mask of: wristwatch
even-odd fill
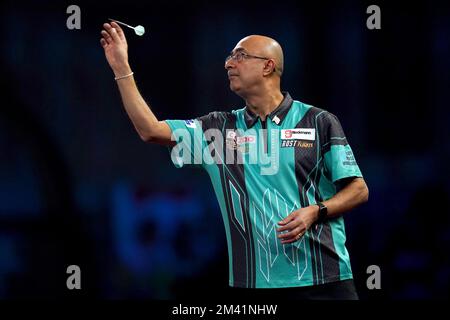
[[[326,220],[327,216],[327,213],[328,209],[326,205],[325,206],[322,202],[318,202],[316,203],[319,207],[319,213],[317,223],[322,223]]]

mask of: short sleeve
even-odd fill
[[[320,122],[321,150],[324,160],[325,170],[328,174],[331,180],[335,183],[340,179],[352,177],[362,177],[362,174],[354,156],[353,152],[346,138],[342,127],[337,117],[326,111]]]
[[[172,140],[176,141],[176,145],[169,148],[171,159],[175,166],[175,167],[180,168],[185,165],[204,166],[204,159],[207,155],[204,151],[207,147],[207,140],[205,137],[205,132],[211,129],[219,129],[220,127],[221,119],[220,112],[212,112],[208,114],[191,120],[165,120],[172,132]]]

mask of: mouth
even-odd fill
[[[234,77],[238,77],[237,76],[236,74],[228,74],[228,78],[230,79]]]

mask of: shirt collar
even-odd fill
[[[271,119],[275,124],[280,125],[283,121],[291,107],[293,102],[293,100],[288,92],[283,92],[284,98],[278,107],[271,112],[267,117]],[[255,114],[247,107],[245,109],[244,117],[247,128],[253,127],[258,120],[259,116]]]

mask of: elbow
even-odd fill
[[[136,128],[139,135],[139,136],[143,142],[148,143],[165,144],[167,139],[170,139],[170,135],[165,130],[165,126],[161,126],[161,122],[157,123],[155,123],[138,128]],[[169,138],[165,137],[168,135],[169,137]]]
[[[368,202],[369,198],[369,190],[365,182],[363,180],[363,185],[361,187],[361,203],[365,203]]]
[[[155,140],[155,136],[150,133],[146,132],[139,132],[139,136],[143,142],[148,143],[153,143]]]

